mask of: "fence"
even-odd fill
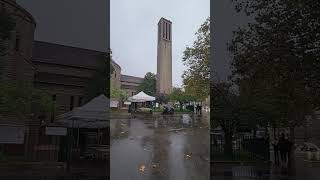
[[[224,151],[224,144],[225,146],[224,140],[222,135],[212,134],[211,135],[211,159],[214,161],[228,160],[235,161],[255,161],[257,160],[268,161],[270,157],[269,156],[269,141],[262,138],[254,138],[249,136],[237,135],[233,137],[232,142],[232,154],[225,154]]]
[[[42,126],[39,124],[31,123],[28,125],[0,125],[1,130],[0,147],[0,161],[15,162],[29,162],[33,163],[40,162],[46,162],[52,164],[67,164],[71,167],[76,167],[81,164],[82,168],[89,167],[99,167],[104,168],[109,165],[109,128],[100,130],[96,129],[74,129],[68,128],[65,135],[48,135],[48,130],[46,126]]]

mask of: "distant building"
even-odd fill
[[[120,65],[118,65],[115,61],[111,61],[112,69],[111,79],[110,80],[112,88],[119,89],[121,88],[121,69]]]
[[[126,75],[121,74],[121,67],[114,61],[112,61],[111,64],[113,68],[113,71],[111,75],[111,87],[116,89],[120,89],[125,91],[129,97],[134,95],[138,93],[138,89],[141,83],[143,82],[144,78]],[[118,99],[112,99],[113,101],[117,101],[117,103],[115,102],[113,103],[118,104],[117,107],[122,107],[123,105],[121,101],[120,104]]]
[[[138,93],[138,88],[143,81],[143,78],[137,77],[126,75],[121,75],[121,89],[126,91],[129,96],[132,96]]]
[[[157,55],[157,94],[170,94],[172,90],[172,22],[163,18],[161,18],[158,24],[158,34]]]

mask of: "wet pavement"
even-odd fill
[[[160,116],[129,118],[127,119],[111,120],[110,126],[111,130],[110,170],[111,180],[117,180],[121,179],[132,180],[179,180],[208,180],[210,172],[209,155],[209,140],[208,123],[206,119],[197,117],[192,118],[187,115],[164,116]]]

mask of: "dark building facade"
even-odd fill
[[[12,87],[17,88],[32,88],[35,69],[32,63],[32,45],[34,38],[34,32],[36,27],[36,23],[32,15],[13,0],[0,0],[0,12],[6,12],[11,23],[13,23],[13,27],[7,39],[1,39],[0,43],[2,50],[0,57],[0,88],[8,88]],[[1,112],[0,117],[0,149],[7,154],[14,155],[24,153],[24,144],[25,140],[24,135],[26,128],[27,117],[22,117],[11,113]]]
[[[97,51],[79,48],[61,45],[45,42],[35,41],[33,47],[33,53],[32,62],[36,69],[34,80],[34,87],[37,89],[42,90],[50,94],[56,105],[56,111],[50,119],[53,120],[55,116],[70,111],[74,107],[80,106],[87,101],[87,92],[88,86],[93,79],[94,74],[97,72],[102,62],[107,60],[107,56],[105,52],[101,52]]]
[[[34,38],[34,32],[36,27],[36,23],[34,19],[31,14],[30,14],[13,0],[0,0],[0,11],[6,11],[8,15],[10,15],[15,26],[9,35],[9,39],[5,41],[1,40],[0,42],[2,46],[5,50],[1,57],[2,58],[1,63],[2,67],[0,76],[2,83],[8,83],[12,85],[18,83],[24,83],[24,85],[31,86],[33,79],[34,68],[31,62],[32,52],[32,45]]]

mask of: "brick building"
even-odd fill
[[[1,62],[2,67],[0,75],[1,81],[3,83],[8,83],[12,85],[19,83],[23,83],[27,86],[32,86],[33,78],[33,74],[35,69],[31,62],[32,52],[32,45],[34,37],[34,32],[36,27],[36,23],[34,19],[31,14],[30,14],[13,0],[0,0],[0,7],[1,11],[4,10],[8,13],[14,22],[15,26],[10,35],[9,39],[5,41],[1,40],[2,46],[6,49],[1,59],[3,59]]]
[[[129,97],[139,93],[138,90],[139,85],[142,83],[144,78],[132,76],[121,74],[121,66],[114,61],[111,61],[111,64],[113,68],[113,71],[111,75],[111,81],[110,86],[116,89],[120,89],[125,91]],[[123,102],[120,102],[120,104],[118,99],[112,99],[112,101],[111,103],[113,107],[122,107],[124,106]]]
[[[86,95],[88,86],[93,79],[94,74],[96,73],[102,62],[107,60],[107,54],[103,52],[61,45],[45,42],[35,41],[33,45],[33,55],[32,62],[36,69],[36,72],[34,80],[34,87],[44,91],[51,95],[52,98],[55,102],[57,112],[54,112],[54,116],[50,117],[52,122],[55,116],[71,110],[75,107],[80,106],[88,100]]]
[[[36,27],[36,23],[32,15],[13,0],[0,0],[0,11],[6,11],[14,24],[13,30],[11,31],[7,40],[0,40],[1,45],[4,50],[1,54],[0,59],[1,67],[0,78],[1,88],[8,87],[28,88],[33,86],[33,81],[35,69],[31,59],[32,55],[32,45],[34,38],[34,32]],[[0,115],[0,147],[2,147],[4,151],[10,154],[21,154],[24,150],[24,134],[26,130],[26,123],[28,119],[9,113],[2,112]]]

